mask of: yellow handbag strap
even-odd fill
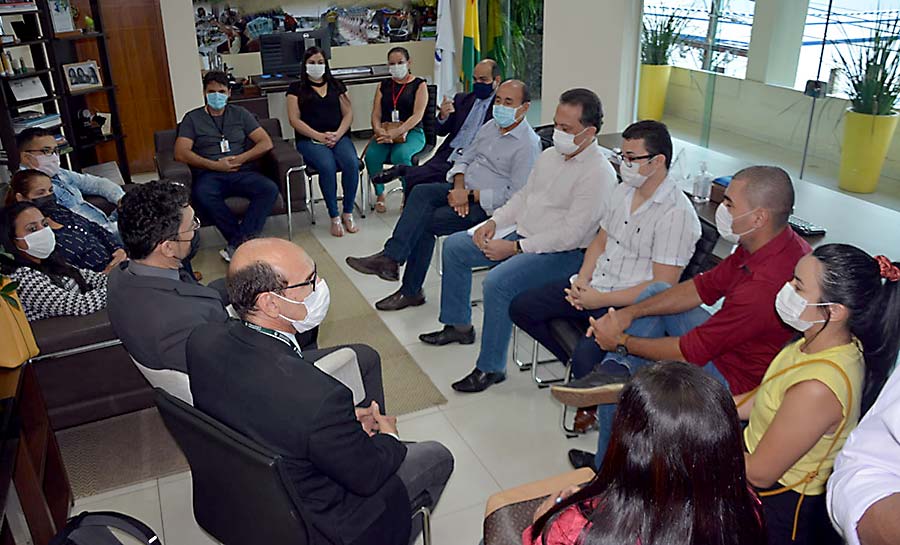
[[[772,496],[792,490],[801,485],[800,495],[795,512],[792,534],[792,541],[796,539],[796,534],[800,511],[808,484],[817,477],[820,469],[836,446],[847,424],[849,412],[853,404],[853,390],[851,381],[845,370],[833,361],[825,359],[815,359],[796,363],[773,374],[752,390],[747,392],[746,396],[737,403],[737,407],[741,406],[757,393],[764,384],[797,368],[818,364],[825,364],[834,368],[845,382],[848,394],[847,405],[847,415],[842,419],[835,432],[834,437],[826,452],[815,468],[800,480],[792,484],[774,490],[759,492],[760,497]]]

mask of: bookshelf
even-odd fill
[[[11,2],[0,0],[0,18],[4,34],[0,48],[0,56],[9,51],[16,69],[20,58],[24,60],[28,70],[0,74],[0,142],[3,150],[0,154],[0,163],[13,173],[18,167],[18,151],[15,144],[15,135],[28,126],[41,126],[55,133],[59,142],[63,166],[77,171],[100,162],[115,160],[125,181],[130,183],[130,172],[116,97],[116,88],[110,68],[106,37],[102,24],[102,13],[97,0],[88,0],[78,7],[89,13],[95,25],[89,33],[78,30],[56,33],[51,12],[53,0],[36,0]],[[89,60],[96,61],[97,85],[69,87],[64,67]],[[78,114],[86,110],[107,114],[112,134],[104,134],[95,127],[88,128]]]

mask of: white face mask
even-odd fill
[[[44,173],[50,177],[57,175],[61,169],[59,155],[55,154],[47,155],[40,154],[36,155],[32,155],[35,159],[37,163],[36,169]]]
[[[574,136],[558,129],[554,129],[553,136],[553,141],[555,149],[560,153],[564,155],[572,155],[577,151],[580,145],[575,143],[574,139],[588,129],[586,128]]]
[[[639,188],[646,182],[650,175],[643,175],[638,172],[641,166],[639,163],[633,162],[630,168],[624,161],[620,165],[619,172],[624,184],[635,188]]]
[[[407,63],[403,62],[403,63],[392,65],[389,66],[389,71],[392,77],[397,80],[401,80],[407,77],[409,72]]]
[[[733,221],[749,214],[755,211],[755,209],[750,211],[735,218],[733,218],[727,207],[722,203],[717,208],[715,216],[717,230],[721,237],[727,241],[733,243],[738,243],[741,237],[753,232],[757,228],[753,228],[743,233],[737,234],[733,232]]]
[[[315,80],[321,80],[325,73],[325,64],[306,64],[306,69],[307,75],[311,78]]]
[[[796,288],[788,281],[777,294],[775,302],[776,312],[785,324],[801,332],[808,330],[813,324],[826,322],[826,320],[807,321],[800,318],[807,306],[828,306],[834,303],[810,303],[796,292]]]
[[[56,241],[55,234],[50,227],[45,227],[37,231],[28,234],[24,237],[17,237],[17,240],[24,240],[29,248],[22,250],[27,254],[38,259],[44,259],[50,256],[54,250],[56,245]]]
[[[327,314],[330,303],[330,291],[327,284],[324,279],[320,279],[316,286],[314,291],[302,301],[296,301],[285,297],[277,293],[271,292],[277,297],[285,301],[290,303],[303,305],[307,310],[306,316],[300,320],[296,320],[286,316],[279,314],[281,318],[291,322],[293,326],[298,333],[303,333],[316,327],[322,323]]]

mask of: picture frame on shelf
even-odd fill
[[[48,6],[55,35],[75,31],[74,17],[72,11],[72,6],[70,0],[48,0]]]
[[[87,60],[76,63],[66,64],[62,66],[63,72],[66,82],[67,87],[70,92],[75,92],[98,88],[103,86],[102,76],[97,62],[93,60]]]

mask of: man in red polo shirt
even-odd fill
[[[740,394],[757,387],[771,361],[795,333],[776,316],[774,301],[777,293],[793,276],[794,268],[800,258],[811,251],[811,247],[788,226],[788,218],[793,209],[794,193],[789,175],[781,168],[768,166],[747,167],[735,174],[716,213],[717,227],[722,238],[739,244],[735,252],[710,271],[670,288],[663,284],[650,285],[634,305],[611,311],[601,319],[592,321],[591,333],[608,355],[594,371],[577,383],[553,388],[554,397],[566,403],[582,407],[597,402],[600,433],[597,456],[581,451],[570,451],[569,456],[574,465],[599,467],[606,449],[619,388],[634,371],[652,361],[676,360],[695,363],[728,386],[733,394]],[[724,297],[722,309],[711,315],[699,305],[712,305]]]

